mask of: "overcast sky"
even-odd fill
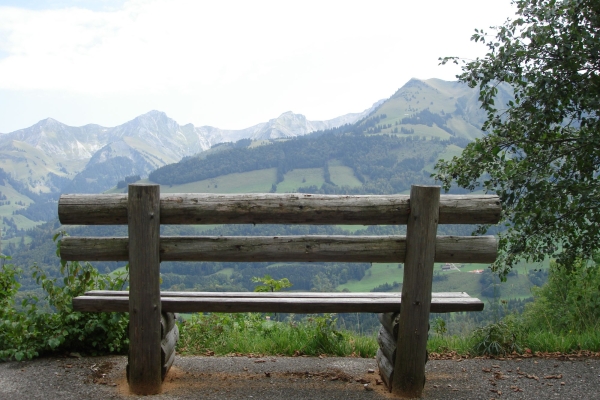
[[[509,0],[327,1],[293,1],[77,0],[0,0],[0,131],[5,133],[30,126],[48,116],[74,127],[92,123],[114,127],[152,109],[163,111],[181,124],[208,125],[237,130],[273,118],[287,111],[304,114],[311,120],[329,119],[346,113],[362,111],[380,99],[389,97],[412,77],[453,80],[459,69],[454,66],[438,66],[438,57],[453,55],[471,58],[484,55],[486,47],[469,41],[474,29],[498,25],[515,14]]]

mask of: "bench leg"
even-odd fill
[[[432,283],[435,248],[439,210],[440,188],[436,186],[412,186],[410,200],[410,213],[407,228],[407,247],[404,270],[404,275],[399,323],[396,359],[394,365],[392,388],[393,393],[402,397],[420,397],[425,383],[425,368]]]
[[[129,335],[129,388],[132,393],[140,395],[160,394],[162,382],[161,345],[161,315],[159,239],[160,225],[160,185],[130,185],[128,196],[129,256],[130,287],[129,300],[129,314],[130,318]]]

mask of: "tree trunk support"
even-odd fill
[[[129,263],[130,284],[129,305],[130,322],[129,327],[129,388],[132,393],[140,395],[150,395],[160,393],[162,381],[161,346],[161,303],[159,282],[160,272],[159,241],[160,227],[160,185],[141,185],[129,185],[128,203]]]
[[[435,244],[439,214],[440,188],[436,186],[412,186],[410,197],[410,213],[407,226],[407,248],[404,266],[404,274],[396,356],[392,385],[392,392],[396,395],[409,398],[420,397],[425,383],[425,367],[432,284],[435,249]]]

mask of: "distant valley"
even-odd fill
[[[431,174],[438,159],[447,159],[459,154],[466,144],[483,135],[480,128],[487,116],[478,106],[478,91],[463,84],[432,79],[424,80],[413,79],[386,100],[379,101],[362,113],[349,114],[327,121],[309,121],[302,115],[288,112],[267,122],[238,131],[178,124],[164,113],[154,110],[117,127],[109,128],[93,125],[70,127],[51,119],[46,119],[31,127],[0,136],[0,216],[2,220],[2,251],[11,255],[20,266],[37,263],[55,271],[57,263],[50,237],[60,226],[56,218],[57,200],[61,193],[125,192],[127,183],[139,181],[159,183],[163,192],[292,192],[364,194],[406,193],[412,184],[432,184]],[[214,263],[175,265],[164,263],[163,284],[170,288],[184,289],[189,286],[209,290],[242,290],[250,284],[246,275],[261,271],[279,275],[262,264],[251,267],[218,265]],[[326,275],[328,270],[314,264],[316,281],[301,281],[305,290],[334,288],[371,273],[368,264],[353,268],[338,266],[334,275]],[[217,227],[195,228],[184,234],[245,234],[248,228],[241,227]],[[305,228],[267,227],[252,228],[252,234],[302,234]],[[74,228],[71,233],[94,230],[93,235],[125,235],[123,228]],[[393,227],[372,230],[356,227],[350,231],[387,234],[395,232]],[[325,232],[316,226],[311,233],[340,234],[347,232],[340,228]],[[116,265],[99,263],[100,270],[111,271]],[[280,269],[292,278],[293,270],[282,264]],[[501,87],[502,96],[509,100],[511,95]]]
[[[109,128],[91,124],[80,127],[70,127],[50,118],[41,121],[31,127],[0,135],[0,214],[4,244],[28,241],[25,231],[56,218],[56,201],[61,193],[98,193],[116,189],[133,179],[154,179],[163,186],[165,191],[296,191],[302,187],[327,191],[374,192],[392,192],[404,190],[411,179],[415,182],[427,181],[436,159],[457,156],[465,144],[482,134],[480,128],[485,118],[477,103],[478,91],[463,84],[435,79],[424,80],[412,79],[388,99],[379,101],[361,113],[351,113],[326,121],[311,121],[302,115],[288,112],[266,122],[241,130],[228,130],[207,126],[181,125],[162,112],[151,111],[119,126]],[[324,133],[338,135],[341,139],[317,138]],[[389,183],[387,189],[381,186],[385,179]],[[249,163],[251,158],[259,160],[258,164]],[[196,175],[189,174],[192,165]],[[428,141],[417,145],[415,141]],[[306,140],[289,140],[302,137]],[[305,146],[319,147],[313,150]]]

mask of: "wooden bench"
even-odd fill
[[[441,195],[438,186],[413,186],[410,195],[336,196],[302,194],[250,194],[230,195],[208,194],[160,194],[159,185],[129,185],[128,194],[104,195],[62,195],[59,204],[59,217],[62,224],[93,225],[128,224],[128,238],[65,237],[61,243],[61,258],[66,261],[129,261],[131,289],[127,292],[92,291],[73,300],[74,310],[98,312],[120,311],[130,313],[130,347],[128,371],[130,390],[137,394],[152,394],[160,392],[162,381],[174,357],[165,346],[164,328],[161,336],[161,320],[167,312],[280,312],[297,313],[364,312],[379,313],[384,328],[387,320],[396,320],[396,335],[392,334],[396,347],[383,346],[378,353],[378,363],[389,388],[398,395],[419,396],[423,387],[429,312],[481,311],[484,303],[464,293],[431,293],[434,262],[489,263],[496,259],[497,241],[493,236],[437,236],[437,224],[493,224],[499,220],[501,209],[498,197],[483,195]],[[404,262],[403,293],[237,293],[159,292],[160,261],[334,262]],[[257,224],[372,225],[407,224],[407,236],[324,236],[232,237],[160,237],[160,224],[246,224]]]

